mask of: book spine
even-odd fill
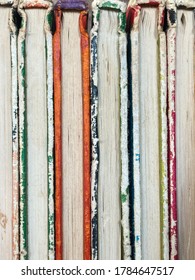
[[[23,10],[18,9],[22,19],[21,22],[21,27],[19,31],[18,40],[18,74],[19,96],[19,135],[20,157],[20,165],[19,169],[20,183],[20,260],[24,260],[28,259],[28,248],[27,217],[27,134],[26,111],[26,91],[25,74],[26,76],[25,69],[25,42],[26,20],[26,15]]]
[[[176,79],[175,75],[176,61],[175,55],[176,47],[176,9],[174,1],[172,0],[167,1],[168,22],[167,39],[168,68],[168,146],[169,144],[168,153],[168,159],[169,193],[169,228],[170,250],[170,259],[178,259],[177,220],[177,214],[176,191],[176,137],[175,130],[176,126],[175,119],[176,118],[175,111],[175,87]]]
[[[97,52],[98,28],[98,24],[99,10],[93,10],[93,27],[91,30],[91,35],[90,48],[91,52],[90,56],[91,68],[91,139],[92,143],[91,144],[91,158],[92,162],[91,169],[91,235],[92,257],[93,261],[98,259],[98,183],[99,161],[99,142],[97,122],[98,114],[98,69]]]
[[[130,157],[132,157],[132,166],[130,174],[131,187],[130,192],[130,202],[131,242],[132,251],[131,258],[133,259],[140,260],[142,256],[141,251],[141,196],[140,173],[140,121],[139,117],[140,113],[139,104],[139,64],[139,37],[138,26],[140,10],[140,6],[131,6],[131,0],[129,6],[127,13],[127,23],[130,34],[129,43],[130,60],[128,65],[130,78],[129,79],[130,86],[129,93],[129,97],[131,101],[131,106],[132,116],[131,114],[132,122],[132,127],[128,128],[133,131],[129,131],[132,136],[129,141],[131,140],[130,146],[132,150],[130,153]],[[131,161],[131,158],[128,160]]]
[[[54,125],[55,129],[55,238],[56,254],[55,258],[58,260],[62,260],[62,200],[62,136],[61,117],[62,111],[61,113],[62,108],[61,86],[61,46],[60,42],[61,30],[61,19],[62,13],[60,9],[56,9],[55,12],[55,20],[56,28],[53,40],[54,60],[53,58],[54,70],[54,117],[55,121]]]
[[[167,96],[167,70],[166,49],[167,51],[166,44],[166,36],[164,30],[163,32],[165,13],[165,9],[164,5],[159,5],[159,21],[158,28],[159,34],[158,41],[159,63],[159,84],[160,106],[160,195],[161,229],[161,258],[165,260],[169,260],[169,235],[168,206],[168,177],[167,154]]]
[[[47,11],[45,24],[46,42],[46,50],[47,58],[46,56],[47,70],[47,121],[48,129],[47,127],[48,139],[47,145],[48,161],[48,236],[48,260],[54,260],[55,256],[55,237],[54,214],[54,113],[53,90],[53,54],[52,35],[52,31],[51,33],[54,18],[53,17],[52,6]]]
[[[122,243],[123,259],[128,260],[131,258],[130,233],[129,198],[130,191],[129,188],[129,177],[128,170],[129,172],[128,145],[128,102],[127,79],[127,39],[125,31],[126,27],[126,12],[120,10],[119,15],[119,47],[120,69],[120,97],[121,101],[120,108],[121,130],[121,141],[120,139],[121,145],[121,192],[122,214]]]
[[[84,260],[91,260],[91,196],[90,173],[90,53],[89,40],[89,36],[86,30],[87,22],[87,11],[81,12],[79,21],[81,37],[81,45],[82,67],[82,77],[83,99],[83,183],[84,193],[83,191],[84,211]]]
[[[17,260],[19,259],[19,201],[19,145],[18,141],[19,141],[18,137],[19,133],[18,120],[18,95],[17,62],[17,30],[16,21],[13,20],[19,16],[16,10],[15,4],[11,9],[9,23],[11,34],[11,53],[12,85],[12,163],[13,167],[12,172],[13,184],[12,189],[13,187],[12,198],[12,259]]]

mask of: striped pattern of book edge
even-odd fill
[[[18,152],[17,133],[18,125],[17,112],[18,108],[17,99],[18,98],[16,89],[17,79],[17,48],[16,44],[17,40],[16,32],[16,28],[11,18],[10,20],[11,34],[12,66],[12,83],[13,113],[12,117],[13,133],[13,189],[13,259],[19,259],[19,232],[17,220],[19,216],[18,211],[18,200],[17,196],[19,195],[18,187]],[[162,221],[163,222],[162,229],[162,247],[162,258],[166,259],[167,253],[167,228],[166,218],[168,218],[166,207],[168,207],[166,203],[167,178],[166,161],[166,150],[167,148],[165,144],[166,134],[166,129],[165,125],[166,121],[166,115],[163,113],[166,107],[166,89],[165,58],[166,42],[164,42],[165,38],[160,25],[159,38],[159,50],[160,72],[160,106],[161,113],[160,120],[161,124],[160,131],[161,135],[160,139],[161,153],[161,206],[164,211]],[[172,55],[172,64],[168,65],[168,71],[171,71],[172,78],[168,79],[169,97],[169,138],[170,150],[174,145],[175,137],[172,130],[175,121],[173,117],[174,113],[174,96],[170,94],[170,90],[174,88],[175,79],[172,74],[174,73],[174,52],[176,20],[176,9],[173,1],[169,1],[167,5],[168,9],[168,19],[169,25],[168,36],[171,40],[167,39],[168,53],[168,61],[170,61],[170,55]],[[170,180],[174,185],[170,185],[170,201],[172,202],[170,209],[170,226],[173,226],[170,229],[170,259],[177,259],[177,240],[176,213],[176,204],[174,192],[176,192],[176,181],[172,182],[173,176]],[[22,208],[20,229],[24,237],[26,232],[25,225],[25,220],[27,215],[25,211],[25,196],[26,196],[24,187],[25,177],[25,166],[23,166],[20,174],[23,174],[20,184],[22,192],[20,203]],[[20,140],[23,145],[20,161],[25,163],[25,119],[23,119],[22,114],[20,118]],[[185,1],[178,0],[176,3],[178,7],[194,8],[194,1]],[[23,100],[20,99],[21,112],[25,113],[25,95],[24,81],[20,80],[20,91],[23,86]],[[48,145],[48,163],[51,155],[52,159],[49,170],[53,173],[53,154],[49,152],[52,151],[52,141]],[[24,253],[24,259],[27,258],[25,252],[27,252],[27,237],[22,239],[24,240],[23,246],[21,246],[21,252]],[[174,170],[174,158],[172,158],[173,153],[172,152],[169,164],[169,177]],[[22,35],[22,30],[20,30],[20,38],[19,45],[20,49],[24,50],[24,42],[21,41],[26,39]],[[134,34],[133,33],[135,25],[131,33],[131,38],[132,62],[133,60],[133,49],[136,54],[136,49],[133,48]],[[138,245],[138,251],[140,247],[140,256],[137,252],[137,258],[141,258],[141,240],[137,237]],[[19,58],[20,65],[24,66],[24,52]],[[48,88],[50,88],[50,97],[52,90],[52,77],[48,81]],[[52,60],[50,55],[50,59],[47,60],[47,67],[48,69],[52,67]],[[51,259],[53,258],[54,254],[53,242],[51,245],[51,254],[49,253]],[[51,196],[51,202],[50,207],[51,213],[54,213],[53,208],[53,201]],[[134,6],[130,8],[139,13],[139,6]],[[47,132],[50,133],[51,139],[53,136],[52,125]],[[138,165],[137,171],[139,172],[139,160],[134,163],[134,170],[137,163]],[[23,14],[23,22],[25,27],[25,16],[21,10],[20,13]],[[149,1],[140,1],[140,5],[145,3],[149,3]],[[138,134],[134,133],[134,143]],[[136,177],[134,174],[135,180],[140,177],[138,173]],[[50,103],[48,99],[48,108],[52,107]],[[49,44],[47,41],[48,46],[51,46],[51,39]],[[136,63],[131,62],[136,68]],[[139,115],[137,111],[132,113]],[[23,110],[21,105],[24,101]],[[49,38],[51,36],[49,28]],[[135,249],[135,259],[136,257],[136,247]],[[136,102],[134,108],[136,111]],[[53,182],[54,181],[50,181],[52,186]],[[50,216],[54,219],[53,214]],[[161,5],[160,8],[165,9]],[[23,76],[25,72],[21,72]],[[173,160],[173,165],[171,168],[172,162]],[[53,235],[51,229],[50,233]],[[50,101],[53,102],[51,97]],[[52,71],[49,72],[52,75]],[[175,186],[175,189],[171,187]],[[45,1],[43,1],[45,6]],[[132,76],[134,72],[132,71]],[[134,122],[134,127],[136,123]],[[21,254],[21,259],[23,258]]]
[[[55,190],[56,188],[55,197],[55,206],[56,218],[55,222],[56,234],[56,259],[63,259],[63,242],[62,219],[63,215],[62,210],[62,138],[61,112],[62,108],[62,102],[61,70],[62,65],[61,56],[61,18],[63,10],[76,11],[80,11],[79,25],[81,37],[82,82],[83,98],[83,190],[83,200],[84,204],[83,215],[84,220],[83,223],[84,238],[83,242],[84,246],[83,259],[91,259],[91,219],[90,198],[91,194],[90,185],[90,96],[89,73],[89,37],[86,30],[87,18],[87,11],[88,7],[86,1],[82,0],[78,1],[78,0],[73,1],[67,0],[59,1],[54,6],[55,11],[56,29],[53,40],[54,50],[54,98],[55,130],[55,170],[56,176]]]
[[[131,201],[130,204],[131,232],[132,259],[142,259],[141,248],[141,208],[140,187],[141,189],[140,180],[140,140],[139,99],[139,82],[137,76],[139,72],[139,55],[138,51],[139,47],[139,33],[138,29],[140,12],[141,8],[145,6],[150,7],[154,6],[158,8],[158,48],[159,72],[160,70],[159,79],[160,111],[160,201],[161,223],[161,259],[168,259],[169,255],[168,232],[169,232],[168,225],[168,185],[167,162],[167,128],[166,105],[167,91],[166,82],[166,39],[164,31],[163,33],[165,1],[157,1],[142,0],[138,1],[129,1],[127,16],[127,26],[131,29],[129,41],[129,66],[130,72],[129,82],[130,86],[129,90],[132,95],[131,105],[132,111],[132,119],[133,133],[132,137],[133,141],[132,151],[129,156],[133,158],[133,170],[131,170],[131,174],[133,177]]]
[[[98,121],[98,61],[97,52],[100,9],[110,9],[118,11],[119,25],[119,45],[120,67],[120,93],[121,103],[120,107],[121,127],[121,162],[122,166],[121,183],[122,220],[123,246],[123,259],[129,259],[131,251],[130,246],[129,210],[129,192],[128,169],[127,135],[127,70],[126,47],[126,36],[125,32],[126,20],[125,15],[126,9],[126,5],[119,1],[95,1],[92,3],[93,19],[93,26],[91,32],[91,126],[92,148],[92,157],[91,180],[91,214],[92,226],[91,230],[92,246],[92,259],[97,260],[98,258],[98,183],[99,161],[99,154]]]
[[[20,155],[20,259],[28,259],[28,224],[27,215],[28,217],[27,208],[27,188],[28,184],[27,175],[27,135],[26,104],[25,59],[25,39],[27,19],[25,13],[25,9],[36,8],[43,8],[47,9],[44,29],[46,34],[47,62],[47,107],[48,141],[47,146],[48,168],[48,258],[53,260],[55,256],[54,243],[54,202],[53,198],[54,194],[54,178],[53,167],[54,161],[53,152],[54,144],[53,121],[53,77],[52,40],[51,27],[50,25],[52,21],[52,2],[40,0],[38,1],[21,1],[19,4],[19,12],[22,18],[21,26],[18,37],[18,46],[19,92],[19,133]]]

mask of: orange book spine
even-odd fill
[[[62,139],[61,116],[61,102],[62,104],[61,95],[61,44],[60,40],[61,32],[61,15],[62,13],[60,9],[56,9],[55,12],[56,30],[53,39],[53,46],[54,54],[53,58],[54,76],[54,119],[55,141],[55,236],[56,254],[55,258],[58,260],[62,260],[62,200]]]
[[[79,23],[81,36],[81,46],[82,68],[82,77],[83,99],[83,186],[84,190],[83,193],[84,217],[83,221],[84,238],[83,243],[84,241],[84,248],[83,257],[86,261],[91,259],[91,209],[90,204],[91,200],[90,177],[90,57],[89,36],[86,31],[87,21],[87,12],[83,11],[80,15]]]

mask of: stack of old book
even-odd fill
[[[132,0],[128,1],[110,0],[58,0],[0,0],[0,259],[80,259],[107,260],[195,259],[195,87],[195,19],[194,14],[195,0]]]

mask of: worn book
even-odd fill
[[[17,78],[17,17],[17,1],[0,1],[0,26],[1,30],[0,51],[0,136],[0,199],[0,260],[13,259],[19,259],[19,204],[18,200],[19,192],[19,160],[18,137],[18,98],[17,85],[18,87]]]
[[[127,14],[128,50],[129,90],[129,102],[130,106],[129,115],[129,134],[130,190],[130,225],[131,235],[132,259],[169,259],[168,196],[167,150],[167,129],[166,102],[167,94],[166,79],[167,75],[166,66],[166,38],[164,30],[164,21],[165,1],[133,0],[129,2]]]
[[[86,30],[87,26],[87,5],[86,1],[73,1],[66,0],[62,1],[57,1],[54,7],[56,27],[53,40],[54,56],[54,107],[55,129],[55,201],[56,259],[91,259],[91,222],[90,218],[91,206],[90,173],[90,108],[89,73],[89,38]]]
[[[195,87],[194,89],[195,81],[195,19],[194,15],[195,1],[176,0],[176,7],[177,20],[176,33],[176,50],[175,54],[176,66],[176,99],[175,103],[176,125],[176,154],[177,204],[178,230],[178,258],[183,260],[188,259],[195,260],[195,176],[194,169],[195,161],[194,157],[195,151],[195,105],[194,101]]]
[[[41,0],[35,1],[25,0],[21,0],[19,4],[19,11],[21,18],[21,25],[18,37],[18,60],[19,104],[19,134],[20,156],[20,259],[54,259],[55,255],[54,248],[54,159],[53,155],[54,147],[53,112],[53,90],[52,25],[52,2]]]
[[[129,197],[128,164],[127,129],[127,67],[126,50],[125,17],[126,7],[125,3],[118,1],[100,1],[96,0],[92,2],[93,20],[93,26],[91,32],[91,126],[92,148],[91,186],[92,198],[91,204],[92,214],[92,259],[130,259]]]

